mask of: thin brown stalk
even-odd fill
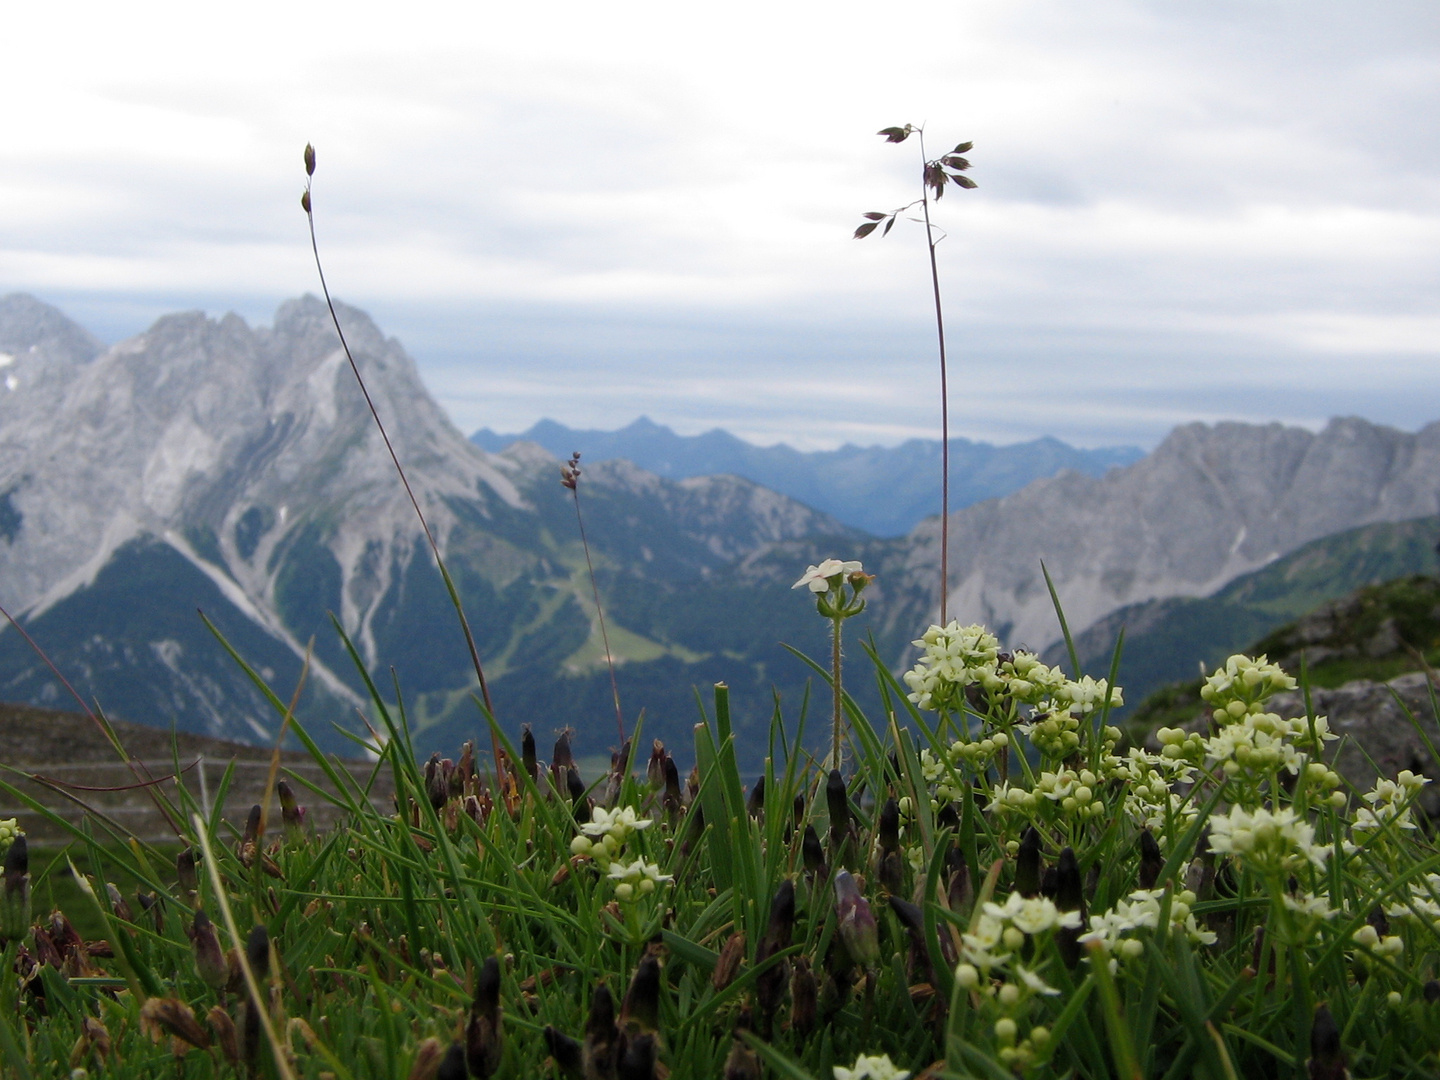
[[[80,706],[81,710],[95,723],[122,761],[141,784],[149,797],[176,836],[183,838],[183,829],[171,810],[155,789],[154,778],[144,763],[132,758],[107,720],[88,705],[45,652],[24,628],[4,607],[0,605],[0,616],[4,617],[55,676]]]
[[[570,462],[562,468],[562,485],[568,488],[572,494],[579,532],[584,552],[602,637],[611,686],[618,732],[621,748],[625,743],[625,733],[614,660],[608,640],[608,635],[590,550],[581,511],[578,492],[578,481],[580,474],[579,453],[575,451]]]
[[[458,617],[477,678],[486,711],[493,720],[494,708],[474,637],[457,592],[425,515],[419,504],[344,335],[325,278],[316,235],[311,188],[315,162],[314,149],[307,145],[305,157],[307,177],[302,203],[307,219],[315,264],[325,300],[344,352],[398,475],[417,515]],[[492,727],[492,753],[494,762],[499,763],[499,746]]]
[[[936,252],[937,241],[930,220],[924,165],[928,160],[925,154],[923,128],[918,133],[922,160],[922,205],[931,273],[939,347],[942,419],[942,494],[939,623],[943,626],[947,624],[949,525],[948,499],[949,489],[948,381],[946,346]]]

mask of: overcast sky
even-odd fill
[[[459,427],[516,431],[545,415],[576,426],[618,427],[642,413],[689,433],[720,424],[750,439],[812,447],[938,435],[938,369],[922,226],[902,222],[888,238],[850,239],[862,211],[892,209],[918,196],[919,147],[887,145],[873,133],[886,124],[924,123],[932,151],[971,139],[977,191],[949,193],[935,208],[952,364],[953,432],[1003,443],[1049,433],[1083,445],[1156,442],[1175,423],[1226,418],[1311,424],[1345,412],[1410,429],[1440,417],[1440,10],[1434,2],[956,2],[889,5],[826,3],[267,4],[47,3],[8,6],[0,131],[0,292],[27,291],[58,305],[110,342],[140,331],[162,312],[195,307],[266,323],[281,300],[316,288],[299,202],[304,142],[317,145],[316,211],[331,288],[402,340]]]

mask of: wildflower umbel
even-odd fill
[[[891,1060],[888,1054],[870,1055],[860,1054],[852,1067],[833,1066],[833,1080],[906,1080],[910,1075],[910,1071],[898,1068]]]
[[[832,622],[832,683],[833,727],[831,767],[838,767],[841,760],[842,734],[841,630],[844,620],[862,613],[867,603],[860,595],[875,577],[865,573],[860,561],[844,561],[832,558],[810,566],[791,589],[807,587],[816,599],[817,612]]]

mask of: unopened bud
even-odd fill
[[[307,143],[303,156],[305,168],[307,176],[313,176],[316,165],[316,157],[313,145]]]
[[[837,899],[838,932],[852,960],[857,964],[868,967],[879,960],[878,926],[868,903],[861,894],[853,876],[848,871],[842,870],[835,875],[834,885]]]

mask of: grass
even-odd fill
[[[250,849],[223,823],[205,824],[183,786],[172,805],[192,848],[214,851],[213,878],[201,872],[191,894],[175,875],[175,851],[77,838],[75,863],[91,876],[100,907],[49,858],[33,855],[35,915],[55,904],[87,939],[113,942],[105,959],[57,951],[58,967],[21,960],[26,986],[1,1019],[10,1074],[60,1078],[76,1066],[118,1077],[280,1075],[265,1035],[228,1051],[226,1021],[245,1031],[249,996],[234,973],[223,986],[205,982],[187,928],[204,908],[230,950],[264,926],[272,957],[262,993],[288,1069],[303,1077],[432,1077],[445,1047],[480,1039],[475,998],[490,962],[503,1012],[496,1076],[657,1076],[649,1052],[674,1076],[828,1077],[863,1054],[882,1054],[914,1076],[1294,1076],[1305,1066],[1318,1003],[1326,1001],[1356,1075],[1430,1075],[1436,1066],[1436,1007],[1428,999],[1440,946],[1431,918],[1404,918],[1406,905],[1428,912],[1440,858],[1425,831],[1393,827],[1367,838],[1345,828],[1352,808],[1324,806],[1307,786],[1198,776],[1155,830],[1163,865],[1150,864],[1125,783],[1096,782],[1086,810],[1042,797],[1015,809],[992,805],[1004,787],[1039,793],[1046,773],[1105,758],[1108,744],[1092,724],[1066,756],[1019,755],[976,768],[952,748],[963,725],[908,707],[901,685],[875,664],[893,713],[867,719],[846,695],[851,772],[827,779],[806,754],[803,718],[774,717],[762,799],[741,783],[723,685],[707,700],[686,760],[696,764],[694,797],[673,798],[647,778],[644,756],[611,774],[590,774],[579,801],[543,767],[528,773],[510,732],[499,731],[501,775],[454,774],[432,799],[399,715],[376,703],[388,727],[377,768],[391,773],[404,813],[379,813],[343,784],[330,797],[348,805],[344,826],[319,836],[277,827]],[[1344,833],[1364,841],[1355,856],[1297,870],[1288,884],[1243,858],[1209,856],[1199,834],[1208,816],[1230,804],[1302,809],[1325,842]],[[1015,905],[1033,875],[1060,910],[1072,888],[1089,916],[1118,910],[1149,873],[1162,915],[1079,957],[1074,932],[1046,924],[988,951],[963,936],[988,934],[985,902]],[[631,808],[641,822],[610,855],[586,851],[592,804]],[[627,1046],[628,1071],[566,1072],[571,1038],[587,1053],[593,1062],[607,1039]],[[1380,906],[1404,952],[1374,956],[1353,939]],[[964,727],[1021,737],[1004,697],[995,695]],[[626,899],[603,864],[620,869],[641,859],[660,883]],[[1337,914],[1312,925],[1281,903],[1292,892],[1320,896]],[[137,913],[135,887],[162,897],[164,923]],[[104,899],[106,880],[130,895],[131,920],[120,919]],[[1194,914],[1190,933],[1163,910],[1184,903]],[[858,899],[836,891],[844,868],[859,886]],[[28,957],[47,956],[33,932],[22,940]],[[241,941],[231,941],[220,913],[232,909]]]

